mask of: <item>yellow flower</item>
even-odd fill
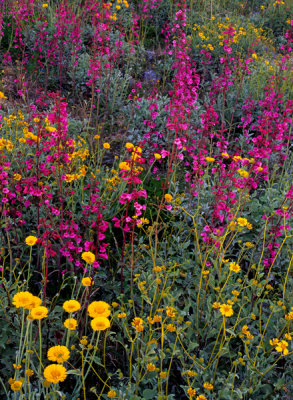
[[[220,307],[220,311],[223,316],[228,317],[232,316],[234,312],[233,311],[232,306],[228,304],[222,304]]]
[[[119,164],[119,168],[122,170],[129,171],[130,169],[129,163],[127,162],[122,162]]]
[[[158,153],[154,153],[155,160],[156,159],[161,159],[161,155]]]
[[[67,329],[72,330],[76,330],[78,324],[76,320],[77,319],[71,318],[70,319],[66,319],[64,322],[64,325]]]
[[[44,376],[47,381],[53,383],[63,382],[66,379],[67,375],[66,369],[63,365],[55,364],[51,364],[44,369]]]
[[[81,308],[81,306],[79,302],[75,300],[67,300],[69,301],[65,301],[63,305],[63,308],[66,312],[71,313],[77,311]]]
[[[206,381],[203,385],[204,388],[208,390],[212,390],[213,389],[213,385],[211,383],[207,382]]]
[[[232,271],[236,273],[238,273],[241,269],[241,267],[237,264],[235,262],[231,262],[230,265],[230,271]]]
[[[104,330],[110,327],[110,322],[108,318],[101,316],[99,316],[95,318],[91,321],[91,326],[94,331],[99,331]]]
[[[11,386],[11,390],[16,391],[20,391],[20,390],[22,386],[22,381],[18,380],[16,380],[12,382]]]
[[[0,99],[7,99],[7,98],[1,90],[0,93]]]
[[[48,309],[46,307],[42,306],[38,306],[38,307],[33,308],[30,313],[31,318],[40,320],[47,317],[48,315]]]
[[[221,305],[219,302],[214,302],[212,306],[213,308],[218,309],[222,306]]]
[[[111,313],[110,306],[109,304],[103,301],[93,301],[88,307],[88,312],[89,316],[93,318],[100,317],[108,317],[110,314]]]
[[[165,199],[167,202],[171,202],[173,198],[172,195],[167,193],[166,195],[165,193]]]
[[[118,395],[117,394],[115,390],[110,390],[107,394],[108,397],[110,398],[114,398]]]
[[[121,319],[122,319],[126,317],[126,313],[122,312],[123,313],[120,313],[116,316]]]
[[[21,175],[17,173],[16,172],[13,176],[14,179],[18,181],[21,180]]]
[[[95,135],[94,138],[95,139],[97,140],[100,139],[100,135]]]
[[[283,355],[287,355],[289,352],[288,348],[287,350],[288,344],[289,343],[284,340],[283,340],[281,341],[280,341],[277,345],[275,349],[276,351],[281,353]]]
[[[70,353],[67,347],[66,346],[62,346],[58,345],[52,347],[48,350],[47,355],[48,360],[53,361],[58,363],[62,363],[68,360],[70,356]]]
[[[189,377],[193,377],[197,376],[197,373],[193,371],[189,370],[188,372],[187,370],[187,374]]]
[[[49,4],[46,3],[42,4],[43,9],[44,8],[47,8],[49,6],[47,5]]]
[[[166,327],[166,328],[169,332],[173,332],[176,331],[176,328],[174,324],[168,324]]]
[[[132,321],[132,326],[136,327],[140,325],[143,325],[143,320],[141,318],[137,317],[135,317]]]
[[[94,263],[95,259],[95,255],[91,252],[90,251],[88,252],[83,252],[82,254],[82,258],[86,263],[90,264]]]
[[[226,159],[230,158],[229,157],[229,154],[225,152],[221,153],[222,157]]]
[[[26,375],[30,377],[34,375],[34,371],[31,369],[27,369],[25,372]]]
[[[287,340],[291,340],[292,338],[291,334],[289,333],[287,333],[284,335]]]
[[[94,285],[94,281],[93,279],[89,277],[86,277],[82,279],[82,285],[86,287],[90,287],[90,286]]]
[[[13,365],[14,369],[18,370],[22,368],[22,366],[20,365],[18,365],[14,363]]]
[[[34,246],[36,243],[38,239],[36,238],[38,237],[33,236],[29,236],[25,239],[25,243],[29,246]]]
[[[105,148],[106,149],[110,149],[110,144],[106,142],[103,144],[104,149]]]
[[[196,393],[196,390],[190,387],[189,387],[187,391],[187,395],[188,394],[190,398],[194,397]]]
[[[152,363],[148,363],[146,367],[148,372],[149,370],[151,372],[156,370],[156,366]]]
[[[196,397],[196,400],[207,400],[206,396],[202,395],[200,395]]]
[[[214,162],[215,160],[215,158],[211,157],[207,157],[205,158],[207,162]]]
[[[18,308],[22,307],[28,309],[30,306],[33,300],[33,296],[34,297],[30,292],[26,291],[24,292],[20,292],[15,294],[13,298],[12,304],[15,305],[16,308]]]
[[[239,226],[243,227],[247,226],[248,222],[246,218],[237,218],[237,222]]]
[[[174,318],[175,316],[175,309],[173,307],[169,306],[166,307],[166,312],[167,316],[171,317],[169,318]]]
[[[33,296],[32,300],[29,306],[27,306],[27,309],[31,309],[41,306],[42,302],[42,301],[39,297],[35,296]]]
[[[127,149],[131,149],[135,146],[133,144],[128,142],[128,143],[125,144],[125,146]]]

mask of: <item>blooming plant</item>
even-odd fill
[[[293,391],[292,374],[293,301],[292,296],[293,235],[292,136],[293,119],[292,80],[293,23],[289,2],[274,0],[246,2],[236,1],[139,0],[39,2],[19,0],[0,3],[1,60],[0,117],[0,398],[11,400],[116,398],[121,400],[174,399],[215,400],[287,399]]]

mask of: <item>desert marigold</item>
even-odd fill
[[[115,398],[117,395],[116,391],[114,390],[110,390],[107,394],[108,398]]]
[[[213,385],[211,383],[207,382],[206,381],[203,385],[204,388],[208,390],[212,390],[213,389]]]
[[[21,180],[21,175],[17,173],[16,172],[13,176],[14,179],[18,181]]]
[[[20,391],[23,383],[21,382],[23,381],[17,380],[13,380],[12,384],[11,385],[11,390],[16,391]]]
[[[196,400],[207,400],[206,396],[202,395],[200,395],[196,397]]]
[[[222,304],[220,307],[220,311],[223,316],[228,317],[232,316],[234,312],[231,305],[227,304]]]
[[[195,396],[196,392],[196,390],[190,387],[189,387],[187,391],[188,396],[191,398]]]
[[[67,347],[66,346],[62,346],[58,345],[52,347],[48,350],[47,355],[48,360],[53,361],[58,363],[62,363],[68,360],[70,356],[70,353]]]
[[[275,348],[276,351],[281,353],[283,355],[287,355],[289,352],[288,348],[287,350],[288,344],[288,342],[284,340],[280,340],[282,341],[279,341]]]
[[[66,369],[63,365],[57,364],[51,364],[44,369],[44,376],[47,381],[51,383],[55,383],[62,382],[66,379],[67,375]]]
[[[30,377],[34,375],[34,371],[31,369],[27,369],[25,372],[26,375]]]
[[[94,280],[92,278],[88,277],[84,277],[82,280],[82,285],[86,287],[90,287],[90,286],[94,285]]]
[[[94,331],[100,331],[105,330],[110,327],[110,322],[108,318],[101,316],[97,316],[99,317],[95,317],[91,322],[91,326]]]
[[[166,327],[166,328],[169,332],[173,332],[176,331],[176,326],[173,324],[168,324]]]
[[[41,319],[46,318],[48,315],[48,311],[47,307],[41,306],[40,306],[33,308],[30,312],[30,314],[31,318],[40,320]]]
[[[116,316],[121,319],[122,319],[126,317],[126,313],[122,312],[123,313],[120,313]]]
[[[42,301],[39,297],[35,296],[34,295],[30,304],[27,308],[27,309],[31,309],[41,306],[42,302]]]
[[[128,162],[121,162],[119,165],[119,169],[126,171],[129,171],[130,170],[130,166]]]
[[[66,319],[64,322],[64,325],[67,329],[72,330],[76,330],[76,329],[78,325],[77,321],[75,320],[77,319],[71,318],[70,319]]]
[[[89,316],[93,318],[100,317],[108,317],[110,314],[111,313],[110,306],[109,304],[103,301],[93,301],[88,307],[88,312]]]
[[[36,243],[38,239],[36,238],[38,237],[33,236],[29,236],[25,239],[25,243],[29,246],[34,246]]]
[[[151,372],[156,370],[156,366],[152,363],[148,363],[146,367],[147,369],[147,371]]]
[[[125,145],[125,146],[127,149],[131,149],[135,146],[131,143],[127,142]]]
[[[161,159],[161,155],[158,153],[154,153],[155,160],[156,159]]]
[[[106,149],[110,149],[110,144],[106,142],[103,144],[104,149],[105,148]]]
[[[213,308],[218,309],[221,307],[221,303],[217,302],[214,302],[212,306]]]
[[[229,267],[230,269],[230,271],[232,271],[236,273],[238,273],[241,269],[240,265],[234,262],[231,262]]]
[[[33,300],[33,296],[34,297],[30,292],[26,291],[22,292],[19,292],[14,295],[13,298],[12,304],[17,308],[23,307],[24,308],[29,309],[30,306]]]
[[[71,313],[79,310],[81,307],[80,303],[76,300],[67,300],[69,301],[65,301],[63,305],[63,308],[66,312]]]
[[[166,195],[165,193],[165,199],[167,202],[171,202],[173,198],[172,195],[167,193]]]
[[[82,256],[82,258],[85,262],[89,264],[93,264],[95,261],[95,256],[92,252],[88,251],[89,252],[83,252],[81,258]]]

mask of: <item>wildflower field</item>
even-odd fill
[[[83,400],[106,399],[135,400],[293,400],[293,395],[293,77],[293,0],[52,0],[45,2],[34,0],[0,0],[0,11],[0,400]]]

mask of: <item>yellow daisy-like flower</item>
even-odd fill
[[[82,258],[86,263],[91,264],[95,262],[95,256],[92,252],[88,251],[89,252],[83,252],[81,258],[82,256]]]
[[[76,330],[76,329],[78,325],[77,320],[73,318],[69,318],[71,319],[67,319],[64,321],[64,325],[67,329],[72,330]]]
[[[110,390],[107,394],[108,397],[110,398],[114,398],[118,395],[117,394],[115,390]]]
[[[247,226],[248,222],[246,218],[237,218],[237,222],[239,226],[243,227]]]
[[[127,149],[131,149],[135,146],[133,144],[128,142],[128,143],[125,144],[125,146]]]
[[[34,371],[31,369],[27,369],[25,372],[26,375],[30,377],[34,375]]]
[[[17,181],[21,180],[21,175],[17,173],[16,172],[13,176],[14,180],[18,180]]]
[[[103,301],[93,301],[88,307],[88,312],[89,316],[93,318],[100,317],[107,317],[109,316],[111,312],[110,305],[107,303]]]
[[[140,325],[143,325],[143,321],[144,322],[141,318],[137,317],[135,317],[132,321],[132,326],[136,327]]]
[[[69,300],[64,302],[63,307],[64,310],[69,313],[72,313],[79,310],[81,307],[80,303],[78,301],[74,300]]]
[[[200,395],[196,397],[196,400],[207,400],[206,396],[202,395]]]
[[[39,297],[35,296],[34,295],[30,304],[27,308],[27,309],[31,309],[41,306],[42,302],[42,301]]]
[[[51,364],[44,369],[44,376],[47,381],[51,383],[55,383],[62,382],[66,379],[67,375],[66,369],[63,365],[57,364]]]
[[[189,387],[187,391],[188,396],[191,398],[195,396],[196,392],[196,390],[191,387]]]
[[[231,262],[230,265],[230,271],[232,271],[236,273],[238,273],[241,269],[240,265],[234,262]]]
[[[156,366],[152,363],[148,363],[146,367],[147,369],[147,371],[151,372],[156,370]]]
[[[204,388],[208,390],[212,390],[213,389],[213,385],[211,383],[207,382],[206,381],[203,385]]]
[[[22,308],[28,309],[30,306],[33,300],[33,296],[34,297],[30,292],[26,291],[22,292],[20,292],[15,294],[12,301],[13,305],[17,308],[24,307]]]
[[[221,303],[217,302],[214,302],[212,306],[213,308],[218,309],[221,307]]]
[[[48,360],[53,361],[58,363],[62,363],[68,360],[70,356],[70,353],[67,347],[66,346],[62,346],[58,345],[52,347],[48,350],[47,355]]]
[[[222,304],[220,307],[220,311],[223,316],[228,317],[232,316],[234,312],[231,305],[227,304]]]
[[[94,331],[100,331],[105,330],[110,327],[110,322],[108,318],[101,316],[97,316],[99,317],[95,317],[91,322],[91,326]]]
[[[119,165],[119,167],[121,170],[128,171],[130,170],[130,166],[129,163],[125,162],[121,162]]]
[[[281,353],[283,355],[287,355],[289,352],[288,348],[287,350],[288,344],[289,343],[284,340],[281,340],[277,345],[275,349],[276,351]]]
[[[40,320],[41,319],[46,318],[48,315],[48,311],[47,307],[41,306],[40,306],[32,309],[30,313],[31,318]]]
[[[106,149],[110,149],[110,144],[106,142],[103,144],[104,149],[105,148]]]
[[[207,157],[205,158],[207,162],[214,162],[215,160],[215,158],[211,157]]]
[[[121,319],[122,319],[126,317],[126,313],[122,312],[123,313],[120,313],[116,316]]]
[[[158,153],[154,153],[155,160],[156,159],[161,159],[161,155]]]
[[[11,390],[16,391],[20,391],[23,383],[21,382],[23,381],[17,380],[16,380],[12,382],[11,386]]]
[[[25,239],[25,243],[29,246],[34,246],[36,243],[38,239],[37,237],[33,236],[29,236]]]
[[[82,285],[86,287],[90,287],[90,286],[94,285],[94,281],[93,279],[89,277],[86,277],[82,279]]]
[[[166,327],[166,328],[169,332],[173,332],[176,331],[176,326],[173,324],[168,324]]]
[[[172,195],[167,193],[166,195],[165,193],[165,199],[167,202],[171,202],[173,198]]]

